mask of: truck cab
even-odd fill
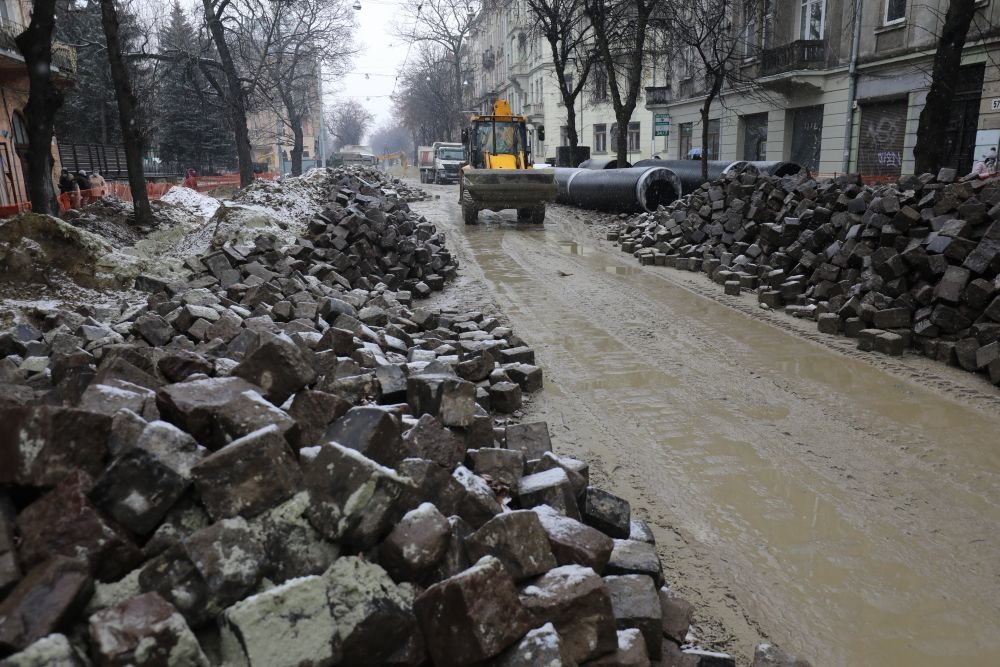
[[[459,169],[465,158],[464,146],[460,143],[436,142],[433,146],[433,170],[430,180],[435,183],[457,183],[459,178]]]

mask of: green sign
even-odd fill
[[[670,125],[670,118],[668,114],[654,114],[654,136],[656,137],[669,135]]]

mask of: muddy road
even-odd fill
[[[442,199],[412,205],[442,227],[462,264],[460,282],[443,297],[458,306],[499,307],[535,352],[546,374],[546,388],[530,407],[530,417],[548,420],[557,451],[591,461],[594,481],[627,498],[654,529],[670,583],[697,605],[697,633],[709,644],[746,657],[757,640],[768,639],[823,666],[898,665],[996,665],[1000,645],[1000,392],[976,377],[915,357],[892,359],[855,351],[852,341],[817,334],[814,325],[757,309],[753,296],[728,297],[705,277],[662,267],[643,267],[600,238],[602,229],[585,223],[594,215],[553,205],[543,227],[516,224],[513,212],[482,213],[478,226],[463,226],[455,186],[425,186]]]

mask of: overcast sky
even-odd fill
[[[375,128],[392,119],[392,104],[390,98],[398,71],[402,67],[407,54],[407,42],[391,36],[391,24],[406,0],[361,0],[362,8],[355,13],[358,23],[356,37],[361,50],[355,59],[349,75],[339,81],[326,83],[323,109],[328,110],[339,99],[351,97],[363,104],[376,117]],[[154,0],[146,9],[156,17],[155,22],[164,20],[172,2]],[[182,0],[185,6],[198,9],[202,4],[197,0]],[[352,5],[355,0],[344,0]]]

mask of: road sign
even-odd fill
[[[670,128],[670,118],[668,114],[654,114],[654,136],[668,136]]]

